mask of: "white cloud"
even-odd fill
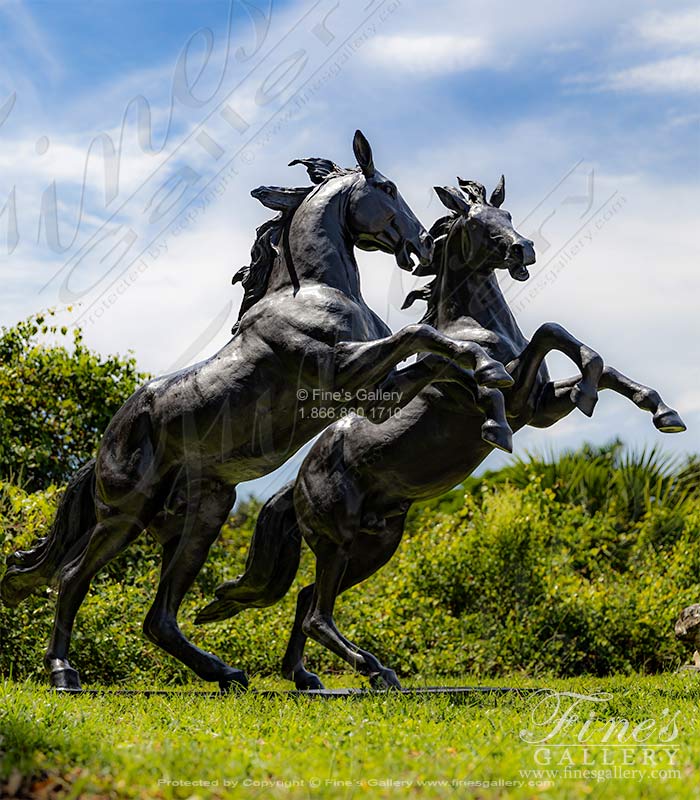
[[[487,0],[443,0],[438,14],[434,3],[406,3],[391,21],[393,33],[378,35],[362,49],[362,58],[369,67],[380,65],[386,67],[388,76],[407,77],[422,75],[429,77],[464,72],[483,66],[499,69],[519,62],[528,68],[557,53],[583,51],[593,36],[598,44],[602,42],[625,20],[634,18],[638,11],[638,3],[633,0],[619,0],[615,4],[605,0],[563,3],[546,2],[525,4],[513,1],[494,3]]]
[[[676,91],[686,92],[700,90],[700,56],[683,55],[655,61],[624,69],[612,74],[606,81],[606,88],[617,90],[629,90],[653,92]]]
[[[676,10],[667,7],[664,11],[652,11],[640,17],[630,24],[621,24],[618,42],[618,58],[605,75],[590,73],[567,79],[568,83],[606,90],[634,92],[663,93],[694,92],[700,89],[700,56],[697,51],[700,40],[700,8],[683,8]],[[622,66],[619,61],[620,53],[628,65]]]
[[[370,61],[385,67],[428,77],[465,71],[483,65],[486,59],[487,47],[484,38],[444,35],[377,35],[367,44],[365,51]]]
[[[645,39],[656,44],[673,46],[696,45],[700,42],[700,8],[689,8],[677,13],[655,11],[644,16],[636,26],[637,33]]]

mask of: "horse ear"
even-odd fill
[[[484,186],[478,182],[469,180],[465,180],[458,177],[458,183],[460,187],[472,202],[482,204],[486,204],[486,191]]]
[[[289,163],[289,166],[300,164],[306,168],[310,179],[314,184],[319,184],[332,174],[342,172],[341,168],[333,162],[327,159],[319,158],[306,158],[304,159],[295,159]]]
[[[441,202],[450,210],[460,214],[468,214],[470,207],[462,195],[455,188],[444,186],[446,187],[435,186],[434,189]]]
[[[366,178],[368,179],[372,178],[375,172],[371,147],[368,141],[359,128],[355,133],[353,141],[353,149],[357,162]]]
[[[492,206],[499,208],[505,200],[505,178],[502,174],[499,181],[491,195],[489,201]]]
[[[278,211],[288,211],[297,208],[306,196],[312,191],[312,187],[290,188],[261,186],[251,191],[251,195],[268,208]]]

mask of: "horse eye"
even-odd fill
[[[384,183],[380,184],[380,188],[386,193],[393,198],[396,198],[397,194],[397,188],[393,183],[389,182]]]

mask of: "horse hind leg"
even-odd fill
[[[62,569],[59,579],[59,592],[51,639],[44,658],[45,665],[49,671],[51,684],[57,689],[81,690],[79,673],[72,667],[67,659],[75,618],[86,596],[93,578],[102,568],[139,536],[145,526],[140,520],[115,514],[98,521],[94,528],[84,552],[71,561]]]
[[[310,606],[302,625],[302,633],[319,642],[345,660],[355,669],[368,677],[373,688],[402,688],[394,670],[384,666],[375,655],[361,648],[343,636],[338,630],[333,619],[333,608],[338,595],[372,575],[388,561],[395,552],[402,537],[406,513],[399,516],[387,519],[386,526],[381,533],[368,534],[358,530],[352,537],[352,544],[343,551],[340,547],[324,542],[317,552],[317,581]],[[294,629],[289,647],[296,647],[297,664],[302,664],[304,641]]]
[[[314,583],[303,588],[298,594],[294,624],[282,664],[282,676],[294,682],[297,690],[321,690],[325,688],[318,675],[306,669],[304,662],[304,652],[307,641],[311,637],[347,661],[356,669],[360,669],[358,657],[362,651],[338,631],[332,618],[332,610],[323,625],[323,632],[313,630],[318,626],[318,617],[313,618],[312,612],[319,601],[316,592],[318,586]],[[370,658],[375,658],[369,654]]]
[[[155,599],[144,623],[144,633],[153,643],[190,668],[203,680],[217,682],[223,691],[236,686],[247,687],[248,681],[245,673],[229,666],[216,656],[197,647],[183,635],[177,622],[177,615],[183,599],[206,561],[211,546],[216,539],[235,501],[235,489],[213,482],[200,485],[188,502],[185,510],[167,517],[155,533],[163,544],[164,557],[159,585]]]

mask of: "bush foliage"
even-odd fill
[[[59,327],[52,322],[53,312],[49,311],[44,315],[36,315],[0,332],[0,478],[34,489],[40,489],[51,483],[64,484],[77,468],[94,454],[102,434],[112,416],[146,376],[138,372],[134,358],[114,356],[101,357],[85,347],[80,329],[76,328],[70,334],[67,327]],[[47,336],[54,339],[52,346],[46,343]]]
[[[400,551],[379,574],[340,598],[337,611],[338,626],[348,638],[370,649],[401,674],[457,677],[466,672],[494,676],[518,670],[564,676],[636,671],[655,672],[678,667],[689,655],[673,636],[673,621],[682,607],[700,600],[700,502],[688,488],[688,466],[674,469],[657,454],[628,454],[617,443],[605,450],[569,453],[556,460],[532,458],[470,483],[435,502],[413,508]],[[73,658],[86,680],[104,683],[180,682],[192,679],[187,670],[144,639],[140,626],[154,595],[160,562],[158,549],[144,537],[97,578],[79,615],[73,645]],[[181,612],[183,630],[198,644],[253,673],[277,673],[286,642],[298,589],[313,579],[313,558],[305,552],[296,586],[279,605],[262,611],[250,610],[223,624],[201,627],[191,625],[196,610],[209,600],[216,585],[242,570],[259,505],[252,500],[231,517]],[[43,597],[32,598],[15,610],[0,606],[0,672],[14,677],[41,676],[41,654],[48,638],[55,597],[48,589]],[[6,554],[29,543],[48,526],[59,492],[54,488],[31,494],[5,483],[2,551]],[[307,661],[320,672],[343,669],[342,662],[310,642]],[[659,476],[667,487],[659,493]]]

